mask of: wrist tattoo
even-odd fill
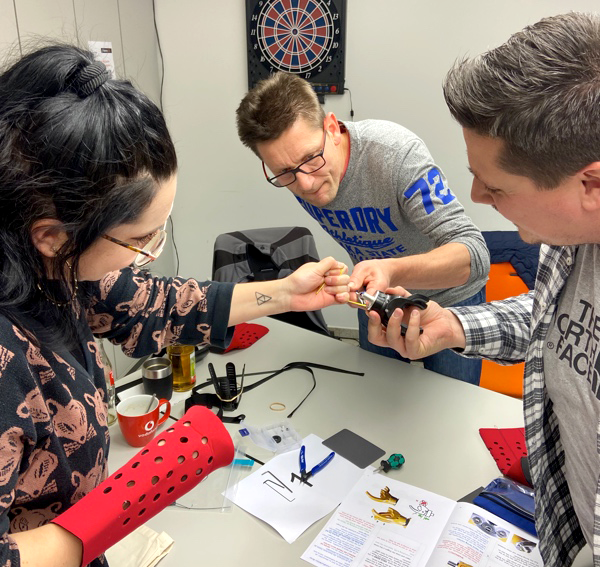
[[[272,298],[273,297],[257,292],[255,292],[256,299],[259,306],[271,300]]]

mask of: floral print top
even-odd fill
[[[92,297],[90,306],[81,319],[80,352],[77,356],[67,348],[36,346],[24,330],[18,328],[4,316],[0,316],[0,567],[20,566],[18,547],[9,534],[42,526],[82,498],[107,477],[109,438],[106,416],[106,391],[104,374],[94,335],[107,338],[120,345],[125,353],[136,358],[157,352],[170,343],[199,344],[208,342],[224,349],[231,338],[232,330],[227,327],[234,284],[154,277],[149,273],[128,268],[108,274],[102,281],[89,284]],[[91,562],[94,567],[107,564],[103,556]]]

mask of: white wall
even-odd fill
[[[235,126],[235,110],[247,89],[245,6],[244,0],[156,0],[157,23],[165,60],[165,109],[180,159],[179,190],[173,215],[181,261],[180,273],[206,279],[211,276],[212,248],[216,236],[222,232],[266,226],[302,225],[312,229],[321,256],[332,255],[349,263],[348,255],[298,205],[285,189],[276,189],[266,184],[257,158],[238,141]],[[474,55],[504,42],[511,34],[542,17],[571,10],[594,11],[599,6],[595,0],[503,0],[413,1],[399,0],[348,0],[346,86],[351,89],[356,120],[378,118],[399,122],[421,136],[448,177],[451,187],[481,230],[512,230],[513,226],[488,207],[470,203],[470,180],[460,128],[452,121],[443,100],[441,85],[446,72],[458,56]],[[355,314],[345,306],[324,311],[330,326],[356,327]],[[325,109],[334,111],[341,120],[349,120],[350,101],[347,95],[326,98]]]

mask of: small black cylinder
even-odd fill
[[[162,399],[170,400],[173,392],[173,379],[172,366],[169,358],[151,358],[144,362],[142,366],[142,377],[144,392],[149,395],[156,394],[157,398]]]

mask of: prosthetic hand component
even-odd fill
[[[78,537],[83,545],[82,565],[86,565],[106,550],[195,486],[215,469],[228,465],[233,459],[234,449],[231,437],[219,419],[208,409],[194,405],[172,427],[160,434],[123,466],[82,499],[52,521]]]
[[[406,527],[410,521],[410,519],[403,516],[397,511],[390,507],[387,512],[376,512],[373,508],[372,511],[375,519],[383,522],[390,523],[395,523],[404,527]]]
[[[380,502],[389,503],[393,505],[397,504],[398,500],[397,498],[390,494],[390,489],[386,486],[385,488],[381,489],[380,493],[380,497],[374,496],[367,491],[366,490],[366,494],[373,500]]]
[[[406,297],[384,293],[376,290],[375,295],[371,295],[366,292],[358,292],[359,299],[365,304],[366,311],[374,310],[380,316],[382,325],[387,327],[389,320],[396,308],[404,309],[407,307],[415,307],[422,310],[426,308],[429,298],[421,294],[416,294]],[[408,326],[402,322],[401,327],[401,335],[404,337]],[[424,331],[420,329],[421,334]]]

